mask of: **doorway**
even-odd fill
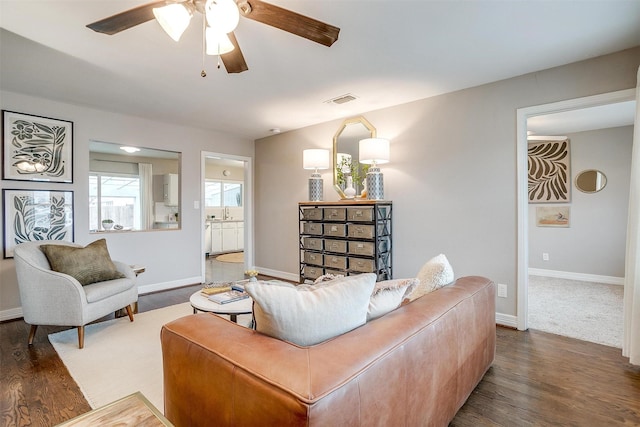
[[[252,165],[251,158],[211,152],[202,152],[201,165],[201,202],[202,231],[201,235],[202,261],[201,273],[203,283],[215,281],[231,281],[243,279],[244,273],[253,263]]]
[[[518,217],[517,296],[517,328],[522,331],[529,328],[528,321],[529,309],[528,302],[529,280],[529,213],[527,176],[528,172],[527,163],[527,121],[532,118],[549,114],[634,100],[635,96],[635,89],[621,91],[537,106],[517,109],[517,173]]]

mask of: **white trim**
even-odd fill
[[[253,161],[251,157],[211,152],[201,151],[201,177],[200,184],[201,194],[200,211],[202,220],[200,226],[201,230],[200,235],[200,245],[202,257],[201,266],[201,282],[206,282],[206,261],[204,257],[204,243],[205,223],[204,218],[205,206],[204,187],[206,171],[206,157],[214,157],[224,159],[235,160],[244,162],[244,198],[243,202],[244,222],[244,271],[248,270],[254,263],[254,231],[253,208]]]
[[[163,291],[180,287],[203,283],[200,277],[196,276],[195,277],[191,277],[172,281],[146,285],[138,286],[138,295],[141,295],[159,291]]]
[[[300,278],[299,274],[292,273],[275,270],[270,269],[261,267],[254,267],[254,269],[258,271],[262,274],[269,276],[286,280],[292,281],[297,283]]]
[[[603,105],[612,103],[623,102],[635,99],[635,88],[608,93],[535,106],[520,108],[516,110],[517,128],[517,155],[516,159],[517,183],[517,271],[517,328],[525,331],[528,327],[528,245],[528,202],[527,179],[527,119],[530,117],[588,107]]]
[[[517,317],[515,316],[496,312],[495,314],[496,324],[503,326],[514,328],[518,327],[517,326]]]
[[[21,307],[16,307],[18,308],[13,308],[5,310],[0,311],[0,321],[4,321],[17,319],[23,317],[23,312]]]
[[[616,285],[624,285],[624,277],[607,276],[582,273],[570,272],[551,270],[532,268],[528,268],[529,275],[548,277],[589,282]]]

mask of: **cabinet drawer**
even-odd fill
[[[376,272],[375,260],[371,259],[366,259],[350,257],[348,260],[349,262],[349,269],[354,271],[363,272]]]
[[[326,207],[328,208],[324,208],[324,212],[323,214],[324,220],[329,221],[344,221],[346,218],[346,208],[330,208]]]
[[[321,208],[303,208],[302,211],[302,215],[304,220],[322,220],[323,218],[323,209]]]
[[[323,268],[321,267],[305,266],[303,270],[303,272],[304,278],[309,279],[316,279],[321,276],[323,275]]]
[[[337,240],[325,239],[325,251],[341,253],[346,253],[347,251],[347,242],[342,240]]]
[[[349,254],[369,256],[373,256],[375,253],[375,242],[359,242],[351,241],[348,245],[348,250]]]
[[[323,240],[321,239],[309,237],[304,237],[303,240],[303,244],[304,248],[309,249],[311,249],[321,251],[323,248]]]
[[[324,258],[322,254],[313,252],[305,252],[304,255],[304,262],[307,264],[322,266]]]
[[[344,224],[325,224],[324,231],[324,236],[341,237],[345,237],[346,235],[346,225]]]
[[[374,212],[373,207],[366,207],[362,208],[347,208],[347,220],[352,221],[372,221],[374,216]]]
[[[324,265],[329,268],[340,269],[346,269],[347,263],[347,258],[345,257],[340,256],[326,255],[325,258],[325,263]]]
[[[373,225],[348,224],[348,237],[356,238],[360,238],[371,239],[375,237],[375,230]]]
[[[303,232],[304,234],[317,235],[322,235],[323,233],[323,224],[321,223],[304,223],[303,226]]]

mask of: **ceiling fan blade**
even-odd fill
[[[146,4],[140,6],[114,15],[87,25],[87,27],[97,32],[112,35],[148,21],[154,19],[152,9],[166,4],[166,1],[162,0]]]
[[[326,46],[330,46],[337,40],[340,29],[336,27],[269,3],[264,2],[260,0],[248,0],[239,2],[239,8],[241,12],[245,17],[280,29]]]
[[[231,52],[221,55],[221,58],[228,73],[240,73],[249,70],[245,60],[234,33],[229,33],[228,36],[234,46],[234,48]]]

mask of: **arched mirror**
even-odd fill
[[[607,179],[605,175],[601,171],[592,169],[590,170],[585,170],[577,174],[575,180],[575,184],[578,189],[583,192],[588,193],[595,193],[601,191],[605,187],[607,183]]]
[[[360,194],[363,188],[362,182],[365,178],[366,174],[364,167],[359,162],[359,141],[362,139],[376,137],[376,130],[370,122],[361,116],[344,120],[334,136],[333,143],[334,186],[341,196],[346,184],[346,178],[349,174],[353,179],[353,184],[356,190],[356,194]]]

